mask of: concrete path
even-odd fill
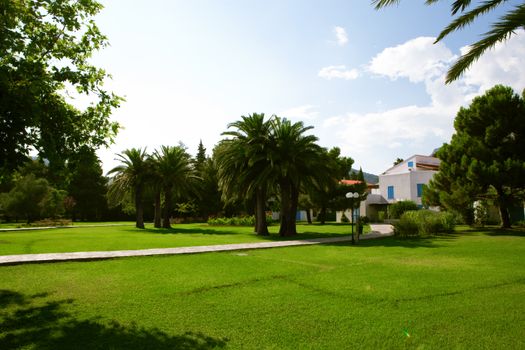
[[[163,255],[188,254],[229,251],[252,249],[257,249],[308,245],[328,243],[346,242],[351,240],[351,236],[322,238],[302,240],[295,240],[272,242],[266,242],[200,246],[169,248],[143,249],[139,250],[106,251],[79,252],[63,253],[30,254],[16,255],[10,255],[0,256],[0,265],[7,265],[28,263],[89,260],[107,259],[123,257]],[[372,239],[382,237],[391,236],[393,233],[390,225],[374,225],[373,230],[369,233],[360,237],[360,240]]]

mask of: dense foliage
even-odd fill
[[[394,225],[394,235],[402,237],[411,237],[418,236],[422,237],[440,233],[449,233],[454,230],[455,222],[453,214],[446,212],[436,212],[428,210],[418,210],[416,211],[410,210],[403,213],[398,221]]]
[[[107,46],[107,40],[94,23],[93,18],[103,6],[94,0],[75,1],[69,0],[25,0],[21,1],[2,1],[0,7],[0,152],[0,169],[5,174],[15,169],[26,161],[30,150],[35,149],[54,171],[63,167],[69,156],[83,146],[95,149],[110,142],[118,129],[118,124],[110,120],[111,111],[119,106],[121,98],[101,87],[107,75],[105,71],[90,64],[89,59],[93,52]],[[80,111],[69,103],[66,92],[82,94],[93,102],[86,108]]]
[[[236,130],[224,132],[230,138],[222,141],[217,147],[216,153],[217,157],[219,183],[225,197],[235,199],[246,197],[255,201],[256,232],[263,235],[268,233],[265,217],[267,198],[270,193],[278,197],[280,212],[280,236],[296,235],[296,213],[299,207],[299,194],[309,188],[326,188],[337,181],[337,166],[328,155],[327,151],[316,143],[317,137],[306,133],[313,127],[305,127],[302,122],[293,123],[289,120],[274,116],[265,121],[264,114],[253,114],[229,125]]]
[[[509,206],[522,203],[525,196],[525,122],[525,101],[510,88],[499,85],[487,91],[484,95],[475,98],[469,107],[460,109],[454,123],[456,131],[449,144],[444,144],[437,154],[441,161],[440,170],[429,184],[428,195],[433,201],[446,208],[457,211],[463,215],[465,219],[472,222],[474,200],[491,198],[498,206],[503,227],[510,227]]]
[[[218,218],[209,218],[207,221],[208,225],[213,226],[254,226],[255,224],[255,216],[248,216],[240,217],[234,216],[236,217],[232,217],[226,218],[228,217]]]
[[[389,205],[388,210],[389,218],[393,219],[397,219],[401,217],[402,216],[404,212],[411,210],[417,210],[418,208],[417,204],[414,202],[410,200],[402,200],[404,201],[399,201]]]

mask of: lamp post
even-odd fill
[[[354,199],[356,199],[359,197],[359,193],[355,192],[349,192],[345,194],[346,198],[351,199],[351,224],[352,230],[351,228],[352,236],[352,244],[355,244],[354,237]]]

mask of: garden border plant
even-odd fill
[[[454,214],[447,212],[437,212],[429,210],[410,210],[403,213],[398,221],[393,224],[394,228],[394,235],[401,237],[423,237],[441,233],[450,233],[454,231],[455,223],[455,218]]]

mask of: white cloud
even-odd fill
[[[431,101],[427,106],[407,106],[378,112],[360,113],[348,113],[327,118],[324,122],[322,131],[329,142],[340,146],[344,154],[354,157],[357,166],[363,166],[364,170],[379,173],[387,169],[397,157],[405,158],[412,155],[429,153],[444,142],[448,142],[453,132],[453,122],[459,107],[468,105],[474,96],[480,95],[496,84],[510,85],[519,94],[525,86],[525,31],[520,31],[506,42],[497,45],[492,51],[488,52],[478,61],[457,81],[451,84],[445,84],[445,73],[457,58],[443,43],[433,44],[434,38],[422,37],[416,38],[394,47],[387,48],[371,59],[367,69],[370,73],[394,80],[404,78],[413,83],[423,83]]]
[[[525,88],[525,74],[524,70],[525,64],[525,30],[520,30],[507,41],[497,44],[492,50],[488,51],[475,63],[465,73],[462,79],[467,85],[479,86],[478,94],[488,89],[497,84],[501,84],[511,86],[519,93]],[[468,49],[468,47],[464,47],[460,50],[463,55]]]
[[[307,120],[311,120],[316,118],[319,113],[315,110],[319,106],[311,105],[304,105],[301,106],[290,108],[279,113],[278,115],[287,118],[292,119]]]
[[[339,26],[335,26],[333,30],[336,37],[336,41],[339,46],[343,46],[347,44],[348,42],[348,37],[345,28]]]
[[[386,48],[372,59],[368,67],[369,71],[374,74],[386,76],[393,80],[400,78],[407,78],[412,82],[420,82],[440,76],[446,71],[451,60],[455,57],[449,49],[442,43],[433,44],[435,38],[429,37],[419,37],[394,47]]]
[[[440,109],[432,107],[407,106],[382,112],[358,114],[354,113],[332,117],[326,120],[323,126],[324,134],[328,134],[341,149],[343,153],[352,156],[358,166],[363,166],[365,170],[379,173],[389,167],[392,161],[398,157],[406,157],[414,154],[427,152],[447,141],[452,132],[451,117],[447,114],[443,114]]]
[[[339,65],[335,66],[330,66],[322,68],[318,73],[319,77],[329,80],[334,79],[338,79],[353,80],[359,77],[359,71],[356,69],[347,69],[345,65]]]

